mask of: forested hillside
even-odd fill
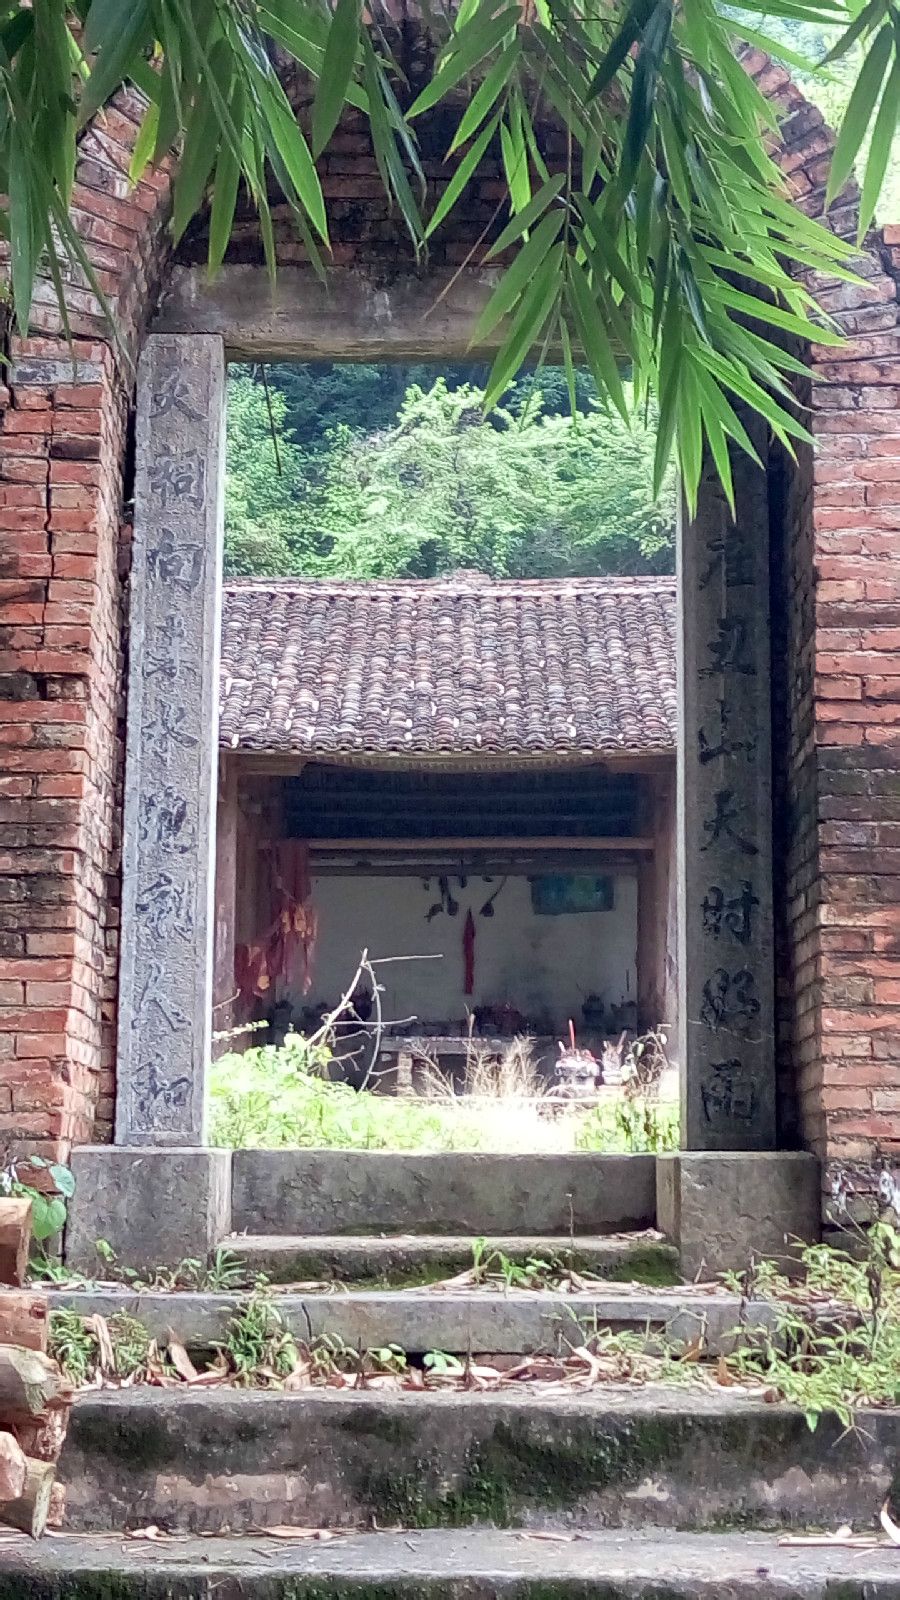
[[[441,376],[421,367],[320,365],[286,367],[232,372],[229,397],[226,521],[226,570],[230,574],[430,578],[467,567],[508,578],[663,571],[672,569],[676,496],[674,474],[670,474],[657,501],[652,495],[653,419],[631,428],[597,408],[590,380],[579,375],[574,418],[563,372],[550,368],[515,385],[487,419],[482,406],[485,373],[471,367],[446,369]]]

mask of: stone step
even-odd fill
[[[374,1151],[301,1150],[234,1151],[232,1166],[232,1227],[236,1233],[288,1235],[407,1233],[466,1235],[592,1235],[654,1226],[656,1217],[655,1156],[646,1155],[542,1154],[510,1155],[459,1153],[412,1154]]]
[[[138,1388],[82,1392],[75,1405],[59,1469],[67,1488],[67,1525],[73,1532],[157,1526],[174,1531],[218,1533],[287,1524],[333,1528],[491,1525],[556,1529],[657,1526],[699,1529],[872,1524],[889,1489],[900,1445],[900,1412],[871,1411],[849,1432],[833,1417],[823,1417],[813,1433],[799,1410],[726,1390],[650,1385],[641,1388],[609,1385],[584,1392],[543,1393],[520,1386],[493,1393],[315,1389],[301,1392]]]
[[[379,1282],[388,1285],[421,1283],[452,1276],[472,1268],[476,1241],[470,1236],[411,1234],[368,1236],[323,1235],[285,1236],[260,1234],[235,1236],[222,1243],[246,1268],[249,1277],[262,1273],[277,1284],[329,1279],[345,1283]],[[677,1250],[660,1235],[649,1230],[641,1233],[567,1237],[559,1235],[499,1235],[477,1242],[482,1262],[492,1257],[491,1273],[502,1273],[504,1261],[523,1268],[530,1262],[543,1262],[613,1281],[673,1285],[679,1281]]]
[[[662,1291],[607,1283],[585,1292],[566,1294],[511,1289],[507,1292],[432,1289],[358,1290],[278,1294],[274,1300],[286,1326],[301,1342],[327,1336],[355,1349],[380,1348],[392,1343],[414,1356],[438,1349],[454,1355],[489,1353],[512,1354],[565,1351],[583,1340],[585,1333],[597,1328],[665,1331],[673,1340],[691,1340],[702,1334],[711,1353],[727,1347],[741,1315],[754,1325],[771,1327],[776,1319],[771,1305],[761,1301],[742,1306],[736,1295],[688,1287]],[[171,1328],[190,1349],[208,1348],[225,1339],[229,1323],[247,1299],[238,1293],[139,1292],[127,1289],[61,1289],[49,1290],[51,1307],[69,1307],[84,1315],[110,1316],[123,1309],[140,1319],[155,1337],[164,1340]]]
[[[260,1535],[239,1539],[200,1539],[174,1543],[122,1541],[121,1535],[83,1539],[59,1537],[35,1545],[24,1537],[0,1548],[0,1600],[238,1600],[552,1600],[726,1600],[876,1600],[900,1600],[900,1566],[896,1550],[884,1546],[869,1551],[783,1546],[774,1538],[756,1535],[622,1535],[595,1533],[563,1542],[530,1539],[518,1533],[431,1532],[364,1533],[323,1543],[309,1539],[292,1544]]]

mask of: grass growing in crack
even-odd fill
[[[295,1371],[300,1361],[300,1351],[294,1336],[287,1328],[269,1292],[259,1287],[249,1295],[229,1322],[221,1349],[234,1373],[236,1382],[247,1385],[268,1381],[282,1382]]]
[[[98,1315],[85,1317],[72,1310],[60,1309],[52,1312],[50,1317],[48,1351],[74,1386],[83,1387],[93,1383],[100,1377],[112,1380],[139,1379],[146,1375],[154,1343],[145,1325],[123,1310],[107,1319]]]
[[[728,1276],[726,1285],[741,1294],[743,1302],[762,1299],[772,1302],[775,1326],[769,1330],[739,1328],[735,1351],[727,1358],[729,1372],[741,1380],[763,1384],[803,1411],[812,1429],[824,1412],[833,1412],[849,1428],[859,1407],[900,1404],[900,1228],[879,1219],[860,1238],[863,1251],[861,1258],[827,1244],[809,1247],[800,1255],[805,1274],[801,1285],[791,1282],[770,1263],[753,1264],[746,1273]]]

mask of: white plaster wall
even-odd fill
[[[399,963],[381,968],[386,1018],[414,1015],[425,1021],[463,1020],[466,1006],[509,1003],[531,1018],[547,1012],[558,1029],[570,1015],[579,1023],[581,1003],[589,993],[599,993],[608,1005],[634,998],[637,918],[637,878],[621,875],[615,878],[614,908],[608,912],[537,917],[532,910],[529,880],[511,876],[495,902],[493,918],[479,916],[479,908],[497,885],[472,877],[464,890],[451,878],[451,892],[461,908],[454,918],[443,913],[427,923],[425,914],[438,897],[434,879],[427,889],[419,877],[321,876],[312,881],[320,925],[307,1004],[333,1003],[350,982],[361,950],[367,948],[371,957],[440,954],[441,960]],[[463,935],[466,911],[471,905],[476,926],[474,995],[464,997]]]

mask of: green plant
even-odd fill
[[[406,1150],[612,1150],[674,1148],[677,1144],[677,1107],[655,1103],[644,1122],[639,1101],[624,1132],[611,1106],[605,1104],[588,1111],[575,1107],[562,1113],[536,1095],[483,1096],[478,1094],[435,1094],[406,1099],[360,1090],[322,1075],[323,1052],[313,1057],[299,1036],[290,1036],[283,1047],[267,1046],[221,1057],[212,1064],[210,1075],[211,1143],[232,1148],[313,1148]]]
[[[776,1316],[772,1329],[738,1329],[735,1351],[726,1359],[729,1369],[741,1379],[765,1384],[780,1397],[801,1408],[812,1430],[823,1412],[834,1412],[847,1427],[853,1425],[855,1412],[864,1405],[895,1405],[900,1403],[900,1230],[890,1222],[878,1221],[856,1236],[863,1249],[861,1260],[831,1246],[811,1246],[800,1253],[806,1279],[798,1289],[772,1263],[753,1263],[747,1273],[729,1281],[746,1299],[770,1299]]]
[[[74,1195],[75,1181],[70,1169],[61,1164],[50,1162],[39,1156],[33,1155],[11,1163],[0,1172],[0,1193],[29,1198],[32,1203],[32,1236],[39,1245],[61,1233],[65,1225],[67,1214],[66,1201]],[[29,1183],[21,1174],[28,1171],[44,1174],[44,1183]]]
[[[242,1303],[228,1325],[222,1351],[234,1373],[236,1381],[245,1385],[255,1385],[281,1382],[294,1371],[300,1358],[300,1352],[292,1334],[285,1328],[283,1320],[267,1289],[257,1287]]]
[[[676,446],[689,503],[708,455],[730,491],[729,439],[752,454],[752,443],[732,405],[735,396],[757,409],[785,441],[808,435],[793,413],[794,341],[835,342],[792,266],[840,273],[852,252],[795,205],[770,151],[776,114],[735,57],[741,39],[796,62],[796,52],[759,34],[753,24],[772,10],[768,0],[754,0],[739,17],[713,0],[631,0],[618,7],[587,8],[572,1],[498,8],[494,0],[426,11],[434,48],[418,93],[409,105],[404,61],[393,59],[387,31],[363,4],[228,0],[212,5],[136,0],[125,8],[105,0],[10,0],[3,13],[0,60],[5,112],[0,129],[0,187],[10,198],[1,225],[10,245],[10,298],[19,333],[27,334],[37,270],[48,272],[65,320],[64,270],[77,271],[106,306],[103,289],[71,215],[79,132],[124,82],[137,82],[148,102],[132,161],[132,178],[174,156],[173,234],[177,242],[209,196],[208,262],[213,273],[225,258],[239,196],[259,213],[261,245],[273,275],[278,268],[269,192],[283,194],[307,256],[321,273],[329,248],[328,214],[317,167],[347,103],[367,116],[378,170],[417,257],[469,188],[489,147],[499,145],[506,200],[474,253],[477,268],[507,250],[511,258],[475,330],[476,344],[503,330],[486,397],[493,404],[533,350],[560,343],[574,390],[573,348],[581,346],[604,402],[627,413],[618,362],[632,368],[637,414],[652,394],[661,405],[657,475]],[[860,9],[848,0],[779,0],[778,15],[824,28],[832,61],[858,46],[865,52],[830,164],[826,200],[839,195],[871,129],[861,199],[860,231],[872,221],[900,116],[900,31],[895,0],[875,0]],[[419,153],[419,119],[436,110],[447,130],[448,183],[435,189]],[[308,139],[272,63],[278,58],[292,82],[315,80]],[[570,153],[562,171],[550,173],[543,131],[555,122]]]
[[[465,1369],[464,1364],[456,1357],[443,1351],[435,1350],[425,1354],[423,1358],[423,1366],[426,1371],[436,1376],[457,1378],[463,1376]]]
[[[679,1125],[678,1110],[675,1105],[633,1098],[615,1101],[612,1106],[602,1103],[586,1114],[576,1133],[576,1145],[579,1150],[621,1150],[627,1153],[660,1153],[678,1149]]]
[[[48,1352],[59,1364],[64,1374],[76,1388],[87,1384],[95,1371],[97,1351],[96,1337],[88,1330],[86,1319],[74,1310],[60,1309],[51,1312],[49,1322]]]
[[[61,1309],[51,1312],[48,1346],[49,1352],[59,1363],[65,1374],[77,1388],[95,1380],[98,1375],[119,1380],[141,1378],[146,1375],[152,1344],[150,1335],[144,1324],[127,1312],[121,1311],[107,1319],[98,1315],[83,1317],[74,1310]]]

